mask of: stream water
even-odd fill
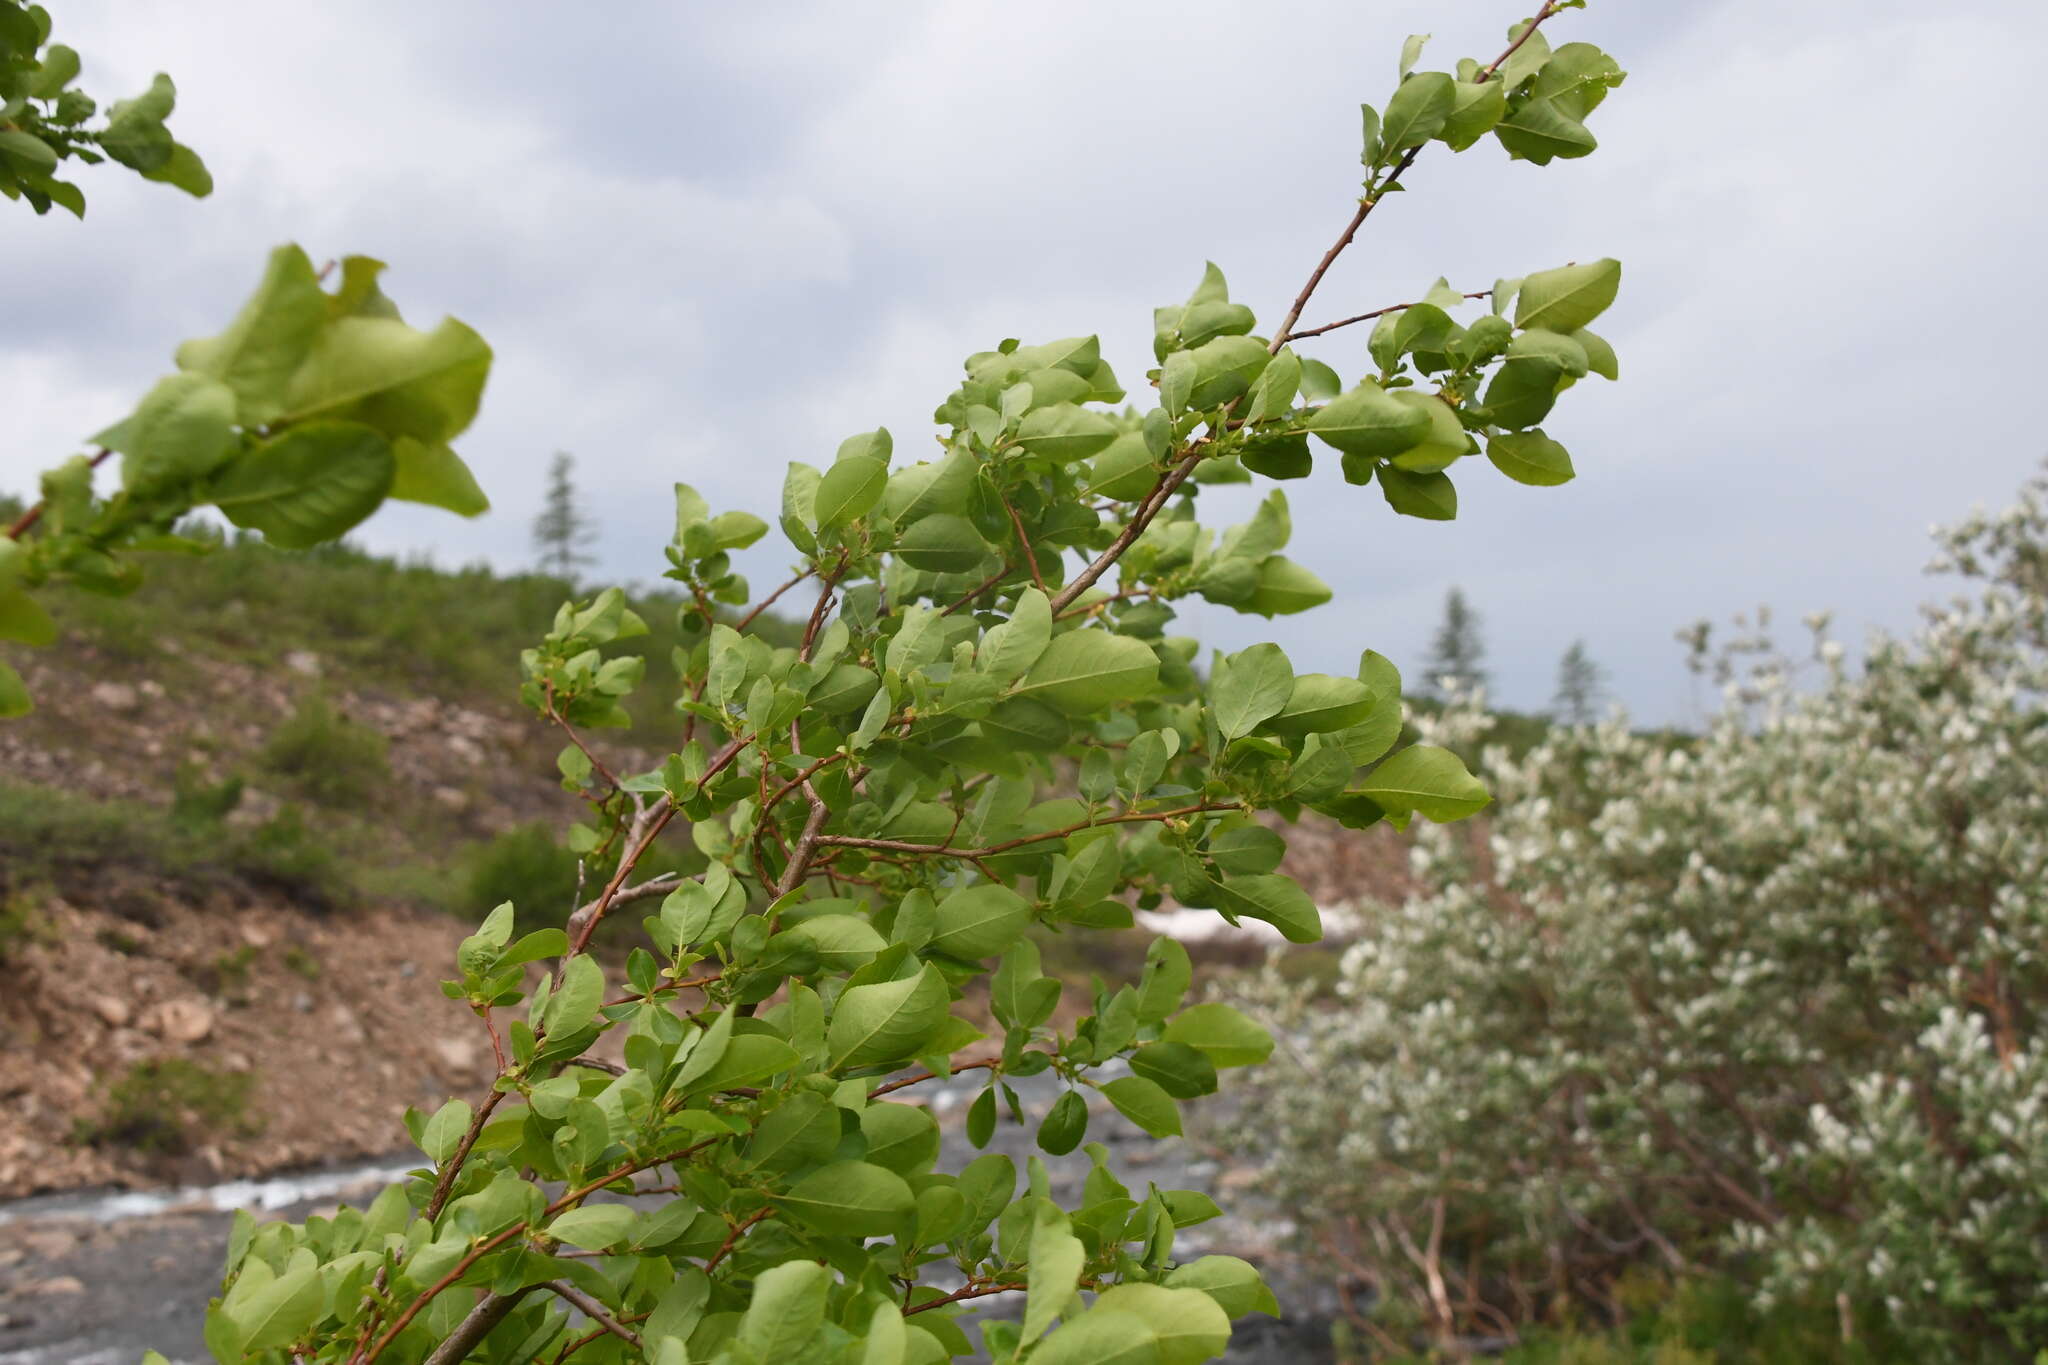
[[[216,1291],[234,1210],[294,1219],[341,1201],[359,1206],[419,1163],[403,1153],[347,1165],[202,1187],[67,1192],[0,1204],[0,1365],[137,1365],[145,1349],[154,1348],[179,1365],[207,1360],[200,1334],[206,1302]],[[1307,1365],[1330,1360],[1331,1291],[1310,1268],[1288,1261],[1277,1250],[1288,1228],[1285,1219],[1247,1199],[1236,1169],[1218,1153],[1188,1138],[1150,1139],[1129,1126],[1105,1106],[1091,1114],[1089,1137],[1110,1144],[1113,1165],[1127,1182],[1214,1191],[1231,1214],[1183,1232],[1175,1248],[1186,1259],[1213,1251],[1243,1255],[1263,1265],[1289,1311],[1282,1322],[1254,1316],[1240,1323],[1227,1360],[1234,1365]],[[940,1169],[957,1169],[975,1154],[960,1126],[980,1078],[968,1075],[926,1093],[946,1139]],[[1000,1125],[991,1149],[1005,1151],[1020,1163],[1032,1152],[1036,1120],[1057,1092],[1045,1076],[1019,1083],[1029,1121],[1025,1126]],[[1077,1199],[1088,1162],[1079,1153],[1050,1162],[1056,1198]]]

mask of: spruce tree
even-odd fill
[[[573,584],[581,571],[596,562],[586,549],[596,538],[596,526],[580,506],[572,476],[573,457],[566,452],[557,452],[552,460],[543,510],[535,519],[532,530],[540,572]]]
[[[1555,718],[1562,723],[1575,726],[1589,724],[1596,720],[1599,706],[1605,695],[1605,670],[1592,659],[1582,639],[1575,640],[1560,659],[1552,711]]]
[[[1431,652],[1424,669],[1428,687],[1440,696],[1451,690],[1468,690],[1485,686],[1488,677],[1482,665],[1485,649],[1479,634],[1480,616],[1469,604],[1460,588],[1453,586],[1447,593],[1443,618],[1432,640]]]

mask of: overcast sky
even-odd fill
[[[119,5],[66,0],[55,35],[85,53],[85,88],[118,98],[167,69],[181,89],[173,130],[207,158],[219,188],[204,202],[106,170],[85,173],[88,221],[5,212],[0,267],[0,487],[16,491],[134,403],[185,337],[218,331],[279,241],[388,260],[387,288],[418,324],[450,312],[480,329],[498,354],[482,418],[459,445],[496,504],[481,520],[394,506],[357,533],[370,547],[520,568],[550,452],[571,450],[604,537],[601,575],[648,580],[659,571],[678,477],[723,506],[772,511],[787,461],[827,462],[841,437],[885,423],[917,458],[964,355],[999,341],[1099,332],[1126,385],[1143,389],[1153,305],[1181,300],[1212,258],[1270,328],[1356,198],[1358,101],[1384,103],[1404,34],[1434,31],[1424,67],[1494,54],[1519,7],[1478,0],[1348,3],[550,5],[433,3]],[[1620,352],[1622,383],[1584,380],[1545,425],[1571,448],[1580,477],[1556,490],[1514,486],[1478,460],[1462,467],[1455,524],[1396,519],[1375,491],[1341,484],[1334,460],[1288,490],[1299,558],[1338,589],[1329,608],[1269,623],[1191,602],[1183,617],[1216,644],[1278,639],[1301,667],[1349,671],[1362,644],[1415,666],[1453,583],[1481,610],[1499,699],[1526,708],[1548,702],[1559,653],[1581,636],[1642,720],[1685,719],[1689,692],[1673,629],[1769,601],[1786,616],[1832,607],[1844,635],[1911,623],[1930,524],[2005,499],[2048,449],[2038,430],[2044,193],[2033,88],[2012,73],[2048,43],[2048,7],[2017,0],[1600,1],[1552,21],[1556,40],[1597,41],[1631,72],[1594,119],[1598,153],[1543,169],[1509,161],[1491,140],[1458,157],[1435,144],[1325,282],[1306,323],[1412,298],[1440,273],[1461,287],[1608,254],[1626,266],[1621,299],[1598,326]],[[1365,370],[1363,328],[1334,334],[1313,350],[1351,381]],[[746,567],[764,587],[787,559],[785,547],[755,551]]]

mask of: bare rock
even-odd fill
[[[29,1296],[50,1296],[83,1294],[84,1286],[81,1280],[73,1276],[63,1275],[24,1283],[18,1287],[17,1292]]]
[[[431,795],[436,803],[452,813],[461,814],[470,807],[470,799],[467,793],[456,787],[443,785],[435,787]]]
[[[467,1077],[475,1072],[480,1061],[480,1051],[473,1039],[459,1035],[437,1038],[434,1042],[435,1051],[444,1070],[454,1077]]]
[[[286,667],[293,672],[308,677],[319,677],[322,671],[322,662],[320,656],[309,650],[293,650],[286,654],[283,661]]]
[[[145,1028],[170,1042],[182,1044],[192,1044],[202,1041],[211,1034],[215,1021],[214,1010],[201,999],[187,997],[162,1001],[145,1013],[142,1023]]]
[[[334,1040],[346,1043],[360,1043],[366,1036],[365,1031],[353,1011],[342,1005],[336,1005],[328,1011],[326,1018]]]
[[[129,1023],[133,1013],[127,1002],[117,996],[97,996],[92,1003],[92,1008],[101,1020],[111,1027],[120,1028]]]
[[[101,709],[119,714],[131,713],[141,706],[141,696],[134,686],[124,683],[109,681],[104,681],[94,684],[90,690],[90,696],[95,706]]]

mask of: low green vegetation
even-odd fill
[[[254,1077],[248,1073],[219,1071],[181,1057],[137,1062],[108,1086],[100,1116],[79,1122],[72,1135],[79,1143],[123,1147],[152,1155],[169,1156],[182,1155],[210,1137],[251,1136],[261,1131],[261,1121],[249,1112]]]

